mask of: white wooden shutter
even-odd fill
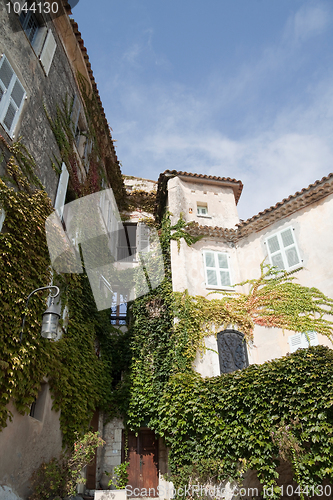
[[[311,346],[315,346],[319,345],[318,336],[316,332],[314,331],[310,331],[305,334],[306,333],[302,333],[304,343],[306,347]]]
[[[310,346],[317,346],[319,342],[318,341],[318,337],[316,332],[314,331],[309,331],[311,332],[303,333],[298,333],[289,337],[288,340],[290,347],[290,351],[291,353],[295,352],[298,348],[306,348]]]
[[[65,204],[65,201],[68,184],[69,176],[69,174],[66,166],[64,162],[62,165],[62,169],[58,184],[57,192],[55,200],[54,207],[57,211],[60,218],[62,217],[63,213],[63,208]]]
[[[26,94],[25,90],[12,68],[5,55],[4,54],[0,62],[0,121],[8,133],[12,138],[14,137],[13,133],[21,112]]]
[[[267,243],[268,251],[270,256],[271,264],[279,269],[285,269],[285,266],[279,240],[278,235],[275,235],[267,239]]]
[[[46,37],[41,53],[39,58],[46,74],[46,77],[49,73],[49,72],[57,45],[55,39],[51,30],[49,30]]]
[[[298,348],[302,348],[303,347],[302,342],[301,334],[299,333],[296,334],[291,336],[289,336],[288,340],[290,347],[290,351],[291,353],[295,352]]]
[[[149,252],[149,227],[144,224],[145,223],[139,222],[137,226],[136,237],[137,241],[136,242],[137,251],[140,253],[145,253]]]
[[[0,232],[1,232],[3,225],[6,215],[6,213],[4,209],[0,208]]]
[[[287,270],[296,266],[300,264],[301,262],[296,242],[294,236],[294,232],[292,227],[288,227],[280,232],[268,237],[266,241],[268,254],[272,265],[280,269],[285,269]]]
[[[280,234],[285,254],[288,269],[298,264],[302,261],[300,260],[295,240],[294,238],[293,229],[290,227],[280,232]]]

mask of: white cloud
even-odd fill
[[[274,80],[295,69],[307,55],[300,46],[307,40],[324,32],[331,23],[332,15],[325,3],[308,1],[287,21],[285,30],[275,45],[265,48],[257,61],[244,63],[232,77],[227,78],[216,73],[207,77],[206,89],[194,89],[177,83],[161,84],[141,84],[135,76],[127,79],[117,76],[110,84],[112,88],[109,93],[119,99],[118,115],[112,114],[112,124],[115,129],[119,155],[125,174],[157,179],[160,172],[166,169],[174,169],[236,178],[243,181],[244,189],[239,205],[240,218],[247,218],[285,198],[330,172],[333,164],[333,95],[332,84],[333,68],[315,78],[308,74],[308,79],[301,83],[295,92],[289,87],[285,99],[274,101],[274,92],[267,101],[262,95],[274,85]],[[142,60],[147,52],[157,60],[163,61],[163,57],[154,53],[150,31],[145,46],[132,47],[126,56],[130,61]],[[237,108],[238,112],[235,122],[242,132],[224,132],[231,129],[226,121],[227,114],[233,122],[232,110]],[[122,83],[115,86],[114,82]]]
[[[332,21],[332,14],[327,5],[316,0],[316,2],[307,3],[301,7],[289,21],[287,27],[285,34],[287,39],[300,43],[304,42],[310,38],[320,35],[327,30]]]

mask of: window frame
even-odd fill
[[[110,324],[115,327],[120,326],[127,326],[127,317],[128,297],[124,296],[117,291],[113,291],[110,312]]]
[[[271,265],[282,271],[289,271],[297,269],[302,267],[303,260],[301,256],[295,235],[295,227],[289,225],[267,236],[265,236],[264,243],[265,244],[268,258]],[[289,267],[286,251],[293,247],[296,249],[297,256],[300,262]],[[289,245],[285,248],[281,234],[288,230],[290,228],[293,239],[293,244]],[[279,246],[279,250],[272,252],[270,250],[268,240],[274,237],[276,235],[278,242]],[[273,257],[278,254],[281,254],[284,267],[280,268],[273,264],[272,256]]]
[[[19,78],[13,68],[5,54],[2,54],[0,61],[0,71],[3,65],[3,64],[7,63],[12,73],[7,88],[5,83],[0,78],[0,88],[3,92],[0,100],[0,124],[4,129],[11,139],[14,139],[15,135],[14,133],[23,109],[25,102],[27,98],[27,93]],[[20,104],[18,106],[12,95],[17,82],[23,92]],[[5,122],[10,105],[15,108],[15,114],[10,127],[9,129],[5,123]]]
[[[218,250],[203,249],[202,254],[204,266],[205,280],[205,284],[206,288],[211,289],[234,290],[234,288],[232,285],[233,280],[232,279],[232,275],[230,261],[230,255],[228,252],[216,251]],[[230,285],[222,285],[221,280],[220,274],[218,271],[226,268],[220,268],[218,265],[218,255],[221,254],[227,257],[228,268],[227,268],[229,275],[229,279]],[[214,285],[208,283],[208,277],[207,270],[215,270],[218,284]],[[206,253],[210,253],[214,254],[215,267],[207,266],[206,263]]]
[[[197,213],[196,215],[200,217],[207,217],[209,216],[208,211],[208,207],[207,203],[199,202],[197,202]],[[203,209],[205,209],[205,213],[202,213],[199,211]]]

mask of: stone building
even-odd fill
[[[321,179],[282,201],[245,221],[240,221],[237,212],[237,205],[243,186],[241,182],[234,179],[172,171],[165,171],[159,178],[159,191],[166,194],[166,203],[174,221],[182,214],[186,221],[194,221],[195,225],[191,230],[192,234],[203,236],[198,242],[189,247],[183,241],[178,252],[176,241],[171,241],[171,262],[174,291],[188,290],[191,295],[218,297],[214,292],[235,290],[232,285],[260,277],[260,264],[264,261],[288,272],[302,268],[297,274],[297,280],[302,285],[317,288],[329,297],[333,297],[333,271],[328,264],[333,247],[332,227],[333,203],[333,174]],[[218,339],[209,336],[206,341],[210,350],[197,362],[197,370],[204,376],[215,376],[254,363],[259,364],[284,355],[308,344],[306,336],[273,328],[255,327],[253,344],[245,348],[241,332],[236,333],[233,324],[228,331],[218,333]],[[311,345],[323,344],[332,347],[330,340],[312,331],[309,338]],[[240,349],[238,361],[234,364],[232,353],[223,352],[227,344],[244,346]],[[237,291],[246,292],[246,287],[237,287]]]
[[[175,171],[165,171],[160,176],[156,187],[152,181],[132,178],[124,179],[128,192],[143,190],[157,192],[157,216],[161,215],[166,208],[170,213],[173,225],[182,217],[193,224],[189,232],[194,236],[201,236],[200,240],[190,246],[181,238],[179,249],[176,240],[171,240],[171,265],[173,290],[179,292],[188,291],[190,295],[199,295],[210,298],[218,297],[221,291],[237,291],[247,293],[247,287],[234,285],[260,276],[260,265],[263,261],[289,272],[301,268],[297,273],[297,281],[304,286],[317,288],[329,297],[333,297],[333,271],[328,264],[333,250],[332,222],[333,212],[333,173],[245,221],[240,221],[236,208],[243,189],[242,182],[235,179]],[[196,358],[195,369],[204,377],[211,377],[241,369],[251,364],[260,364],[293,352],[299,348],[320,344],[333,347],[327,337],[311,332],[307,335],[274,328],[255,326],[253,343],[245,344],[243,333],[237,330],[237,325],[230,325],[227,329],[205,338],[207,350]],[[172,485],[165,480],[164,475],[167,471],[167,452],[162,439],[155,438],[153,432],[143,426],[137,435],[130,433],[128,439],[130,469],[129,483],[133,491],[135,487],[159,489],[161,499],[171,497]],[[104,436],[107,442],[100,464],[100,470],[111,470],[122,462],[122,420],[113,420],[104,427]],[[145,213],[141,209],[127,213],[128,223],[135,225]],[[107,482],[105,476],[99,475],[100,487],[105,487]],[[287,468],[283,473],[291,484],[291,471]],[[138,459],[145,449],[145,460]]]
[[[124,191],[120,169],[109,128],[98,92],[85,46],[77,25],[70,17],[70,7],[66,0],[53,2],[51,12],[42,1],[37,9],[30,9],[31,2],[1,2],[0,7],[0,132],[3,144],[12,145],[18,139],[34,162],[34,173],[44,187],[60,217],[65,203],[85,194],[100,189],[112,187],[119,207],[124,199]],[[62,438],[59,420],[59,412],[52,410],[52,401],[47,378],[43,378],[37,400],[26,415],[19,414],[13,405],[8,406],[14,417],[0,433],[0,498],[28,497],[29,492],[29,478],[40,463],[60,454],[62,447]],[[70,156],[66,156],[55,134],[54,125],[59,112],[67,116],[72,138]],[[0,207],[0,229],[6,232],[6,212]],[[5,175],[3,157],[0,166],[0,176]],[[36,283],[35,287],[44,286],[49,283]]]

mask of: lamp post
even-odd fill
[[[57,336],[57,331],[58,323],[60,316],[54,304],[54,299],[59,296],[60,291],[58,287],[53,285],[49,286],[38,288],[31,292],[26,301],[24,314],[22,324],[20,339],[20,343],[22,343],[23,332],[25,323],[27,306],[32,295],[37,292],[48,289],[56,289],[55,295],[50,295],[51,301],[49,308],[43,313],[43,319],[42,323],[41,336],[48,339],[53,339]]]

